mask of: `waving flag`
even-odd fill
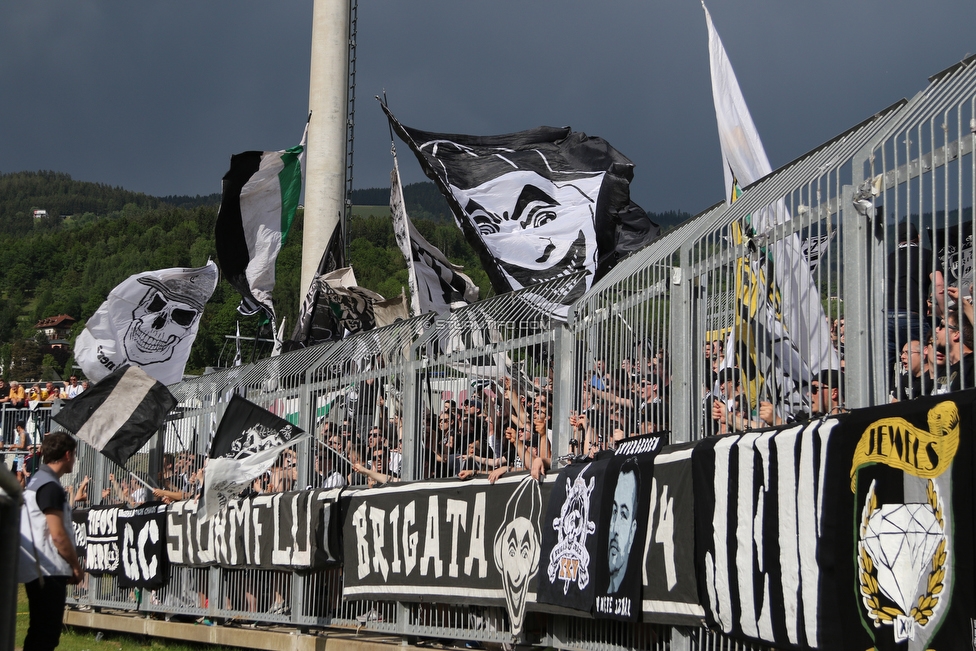
[[[753,386],[746,389],[754,406],[765,380],[773,380],[779,387],[779,399],[796,402],[795,383],[807,381],[822,369],[839,368],[839,360],[829,335],[829,325],[820,303],[819,291],[814,283],[798,237],[793,235],[773,243],[758,253],[757,260],[742,261],[737,265],[736,288],[741,310],[736,324],[740,342],[750,351],[748,364],[740,355],[739,364],[753,380]],[[772,172],[760,139],[719,36],[715,30],[708,10],[703,3],[708,31],[712,90],[723,160],[727,196],[734,202],[744,188]],[[732,244],[748,243],[752,236],[764,234],[770,229],[791,219],[784,202],[780,200],[748,216],[744,225],[735,225]]]
[[[300,144],[287,150],[271,152],[249,151],[232,156],[230,169],[223,177],[221,202],[215,228],[215,243],[221,270],[228,281],[243,296],[238,311],[244,316],[251,316],[263,310],[269,318],[274,319],[272,292],[275,282],[275,265],[278,253],[286,240],[299,203],[304,177],[304,159],[307,128]]]
[[[140,367],[150,376],[167,385],[181,381],[183,374],[205,305],[215,290],[218,278],[217,266],[209,261],[205,267],[193,269],[177,268],[146,272],[132,276],[113,289],[108,298],[88,320],[84,331],[78,336],[75,347],[76,360],[88,377],[97,383],[115,370],[127,364]]]
[[[655,239],[658,228],[630,198],[629,185],[633,175],[633,163],[600,138],[562,128],[543,127],[511,134],[485,137],[432,133],[405,127],[383,106],[394,132],[414,151],[426,175],[436,183],[451,207],[456,220],[479,255],[497,293],[507,292],[586,270],[577,288],[564,299],[570,303],[624,256]]]
[[[397,243],[406,260],[408,269],[411,297],[411,310],[414,316],[431,312],[442,314],[454,308],[476,302],[479,297],[479,289],[467,275],[461,273],[462,267],[452,264],[441,251],[432,245],[417,231],[406,212],[396,156],[394,154],[394,166],[391,176],[390,206]]]
[[[124,466],[127,460],[145,444],[162,425],[166,415],[178,403],[165,386],[134,366],[125,366],[118,369],[64,405],[52,418],[60,424],[117,464]]]
[[[214,515],[258,477],[269,470],[284,449],[295,445],[309,437],[307,433],[283,419],[235,394],[228,405],[214,436],[204,474],[204,490],[198,515],[204,521]]]

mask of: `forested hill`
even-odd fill
[[[27,379],[53,378],[74,363],[71,359],[44,358],[44,341],[36,341],[34,325],[42,318],[65,313],[77,319],[71,341],[113,288],[130,275],[153,269],[202,266],[210,258],[216,258],[213,233],[220,196],[156,198],[105,185],[75,181],[65,174],[41,172],[37,173],[0,174],[0,310],[0,364],[4,378]],[[398,295],[408,283],[403,257],[396,246],[387,209],[355,211],[349,225],[349,256],[360,284],[389,298]],[[239,295],[222,279],[207,306],[186,372],[196,373],[216,364],[227,335],[235,333]],[[303,220],[301,211],[278,261],[275,300],[279,316],[286,316],[289,335],[298,311]],[[456,263],[462,264],[485,293],[490,286],[475,256],[453,223],[417,219],[417,228]],[[253,336],[257,328],[257,317],[241,320],[242,336]],[[34,220],[34,209],[46,210],[49,217]]]
[[[106,185],[72,180],[69,175],[55,172],[0,174],[0,365],[4,377],[22,380],[54,378],[74,363],[71,359],[44,357],[44,340],[37,340],[34,325],[42,318],[65,313],[77,319],[71,342],[113,287],[131,275],[153,269],[203,266],[209,258],[216,259],[213,233],[220,195],[153,197]],[[388,209],[389,189],[355,190],[355,207],[348,228],[349,257],[360,285],[392,298],[409,284],[403,257],[396,245]],[[419,231],[478,283],[483,298],[491,294],[490,283],[475,254],[456,227],[444,201],[431,182],[405,186],[406,204]],[[207,306],[186,372],[198,373],[208,366],[216,366],[227,335],[235,333],[239,295],[222,279]],[[275,301],[279,317],[285,316],[289,335],[298,313],[303,217],[300,211],[277,263]],[[255,336],[258,318],[240,319],[242,336]],[[46,210],[48,217],[35,220],[33,210]],[[685,213],[670,213],[664,217],[677,220]],[[651,214],[664,226],[671,222]]]

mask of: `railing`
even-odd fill
[[[383,471],[409,480],[452,475],[466,468],[489,469],[509,448],[502,436],[508,426],[539,456],[559,457],[609,445],[614,438],[649,432],[668,433],[673,443],[795,418],[803,411],[820,412],[885,403],[900,386],[889,350],[907,343],[902,334],[889,335],[887,297],[906,288],[898,261],[888,267],[899,219],[909,218],[922,234],[919,249],[937,249],[913,277],[916,305],[932,299],[932,312],[908,314],[906,328],[936,330],[944,318],[966,338],[966,292],[975,279],[972,263],[976,114],[976,63],[972,58],[936,76],[917,97],[890,107],[745,189],[735,203],[717,205],[618,265],[571,307],[566,325],[550,322],[548,307],[561,302],[576,282],[573,278],[487,300],[441,319],[428,315],[324,345],[201,377],[172,387],[180,403],[161,432],[130,462],[154,476],[165,454],[174,454],[180,474],[199,470],[217,424],[233,391],[316,434],[297,451],[298,468],[283,475],[281,490],[325,486],[335,471],[335,449],[360,454],[374,431],[387,440],[386,456],[373,459]],[[511,642],[507,615],[500,608],[341,600],[341,571],[333,569],[308,576],[252,570],[175,568],[167,587],[149,595],[117,589],[110,580],[93,578],[75,590],[74,602],[99,607],[308,627],[349,626],[400,635]],[[571,649],[748,649],[715,633],[649,624],[626,625],[533,612],[521,641]],[[89,503],[124,472],[83,446],[71,484],[90,475]],[[949,352],[933,366],[933,383],[921,381],[920,395],[939,390],[938,378],[955,368]],[[942,269],[949,280],[934,293],[921,277]],[[482,416],[462,423],[446,401]],[[941,329],[945,347],[955,350],[951,329]],[[962,287],[954,306],[945,286]],[[958,386],[973,387],[974,377],[963,373]]]

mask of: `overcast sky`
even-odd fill
[[[565,126],[603,137],[637,164],[631,196],[646,209],[697,212],[722,199],[722,172],[709,79],[706,26],[699,0],[529,1],[359,0],[355,167],[356,188],[386,186],[390,167],[389,130],[373,96],[386,90],[392,110],[404,124],[426,130],[484,135],[511,132],[540,125]],[[231,154],[250,149],[282,149],[298,143],[307,111],[312,0],[261,0],[119,2],[106,0],[5,0],[0,3],[0,172],[47,169],[154,195],[217,193]],[[976,51],[975,0],[712,0],[709,6],[774,169],[892,103],[924,89],[927,78]],[[424,180],[415,159],[399,147],[404,182]]]

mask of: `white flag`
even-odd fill
[[[760,139],[719,36],[715,30],[708,10],[703,3],[708,31],[712,90],[722,154],[727,199],[731,199],[738,188],[746,187],[772,171]],[[774,242],[771,247],[774,264],[774,279],[781,295],[782,323],[810,371],[815,374],[825,368],[839,369],[839,359],[831,341],[829,325],[821,305],[819,291],[814,283],[797,234]],[[763,234],[776,225],[789,221],[790,215],[782,199],[769,206],[752,214],[752,225],[756,234]],[[791,375],[796,379],[798,370],[793,369]]]
[[[218,274],[216,265],[211,260],[204,268],[176,268],[140,273],[130,277],[112,290],[107,299],[88,320],[84,331],[78,336],[75,347],[76,360],[90,380],[97,382],[125,364],[137,366],[154,379],[166,385],[182,381],[183,374],[205,305],[215,290]]]

